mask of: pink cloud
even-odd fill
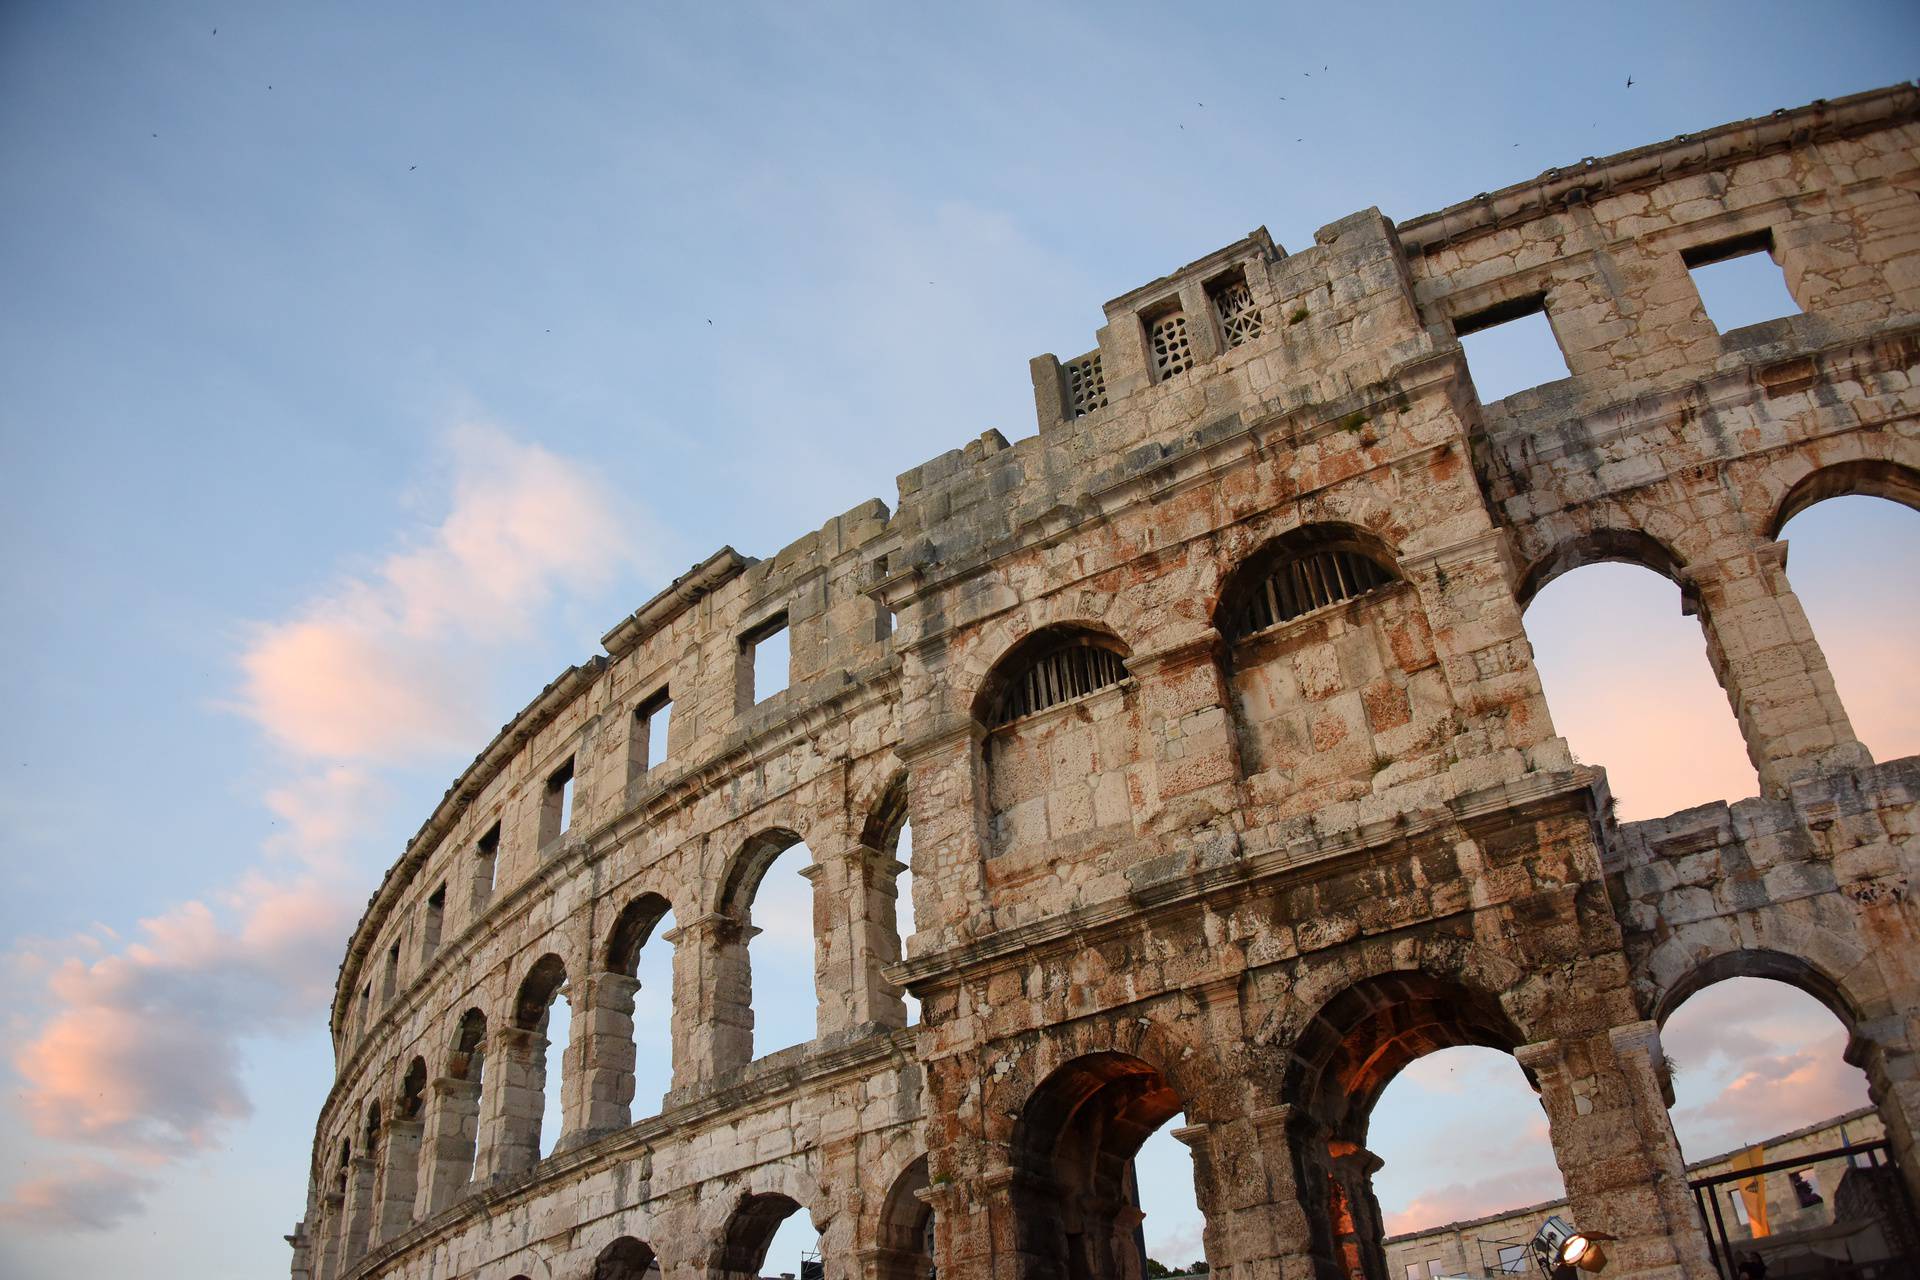
[[[525,638],[558,589],[591,590],[637,559],[633,518],[587,469],[487,426],[466,426],[449,436],[453,474],[451,510],[412,547],[388,556],[368,573],[347,579],[287,620],[258,627],[241,661],[244,677],[241,707],[276,743],[298,755],[337,760],[393,761],[471,749],[489,727],[475,692],[499,649]]]
[[[1386,1234],[1392,1236],[1456,1221],[1468,1220],[1554,1199],[1564,1194],[1558,1167],[1550,1163],[1505,1168],[1482,1177],[1450,1182],[1421,1192],[1403,1208],[1384,1214]],[[1473,1164],[1472,1157],[1456,1153],[1455,1164]]]
[[[321,1024],[344,941],[365,900],[363,841],[387,795],[375,767],[444,752],[463,756],[486,737],[485,677],[563,591],[590,589],[635,560],[631,521],[584,468],[490,428],[468,426],[450,435],[451,501],[446,517],[362,576],[347,579],[285,620],[260,626],[240,660],[241,710],[301,764],[260,798],[277,823],[259,864],[223,888],[156,913],[125,939],[105,924],[62,942],[27,944],[8,959],[15,979],[42,994],[43,1016],[21,1033],[12,1059],[24,1085],[16,1100],[38,1134],[118,1159],[110,1165],[88,1155],[15,1185],[0,1211],[9,1222],[60,1229],[103,1229],[134,1213],[153,1182],[143,1173],[209,1150],[251,1112],[241,1073],[241,1048],[248,1038]]]

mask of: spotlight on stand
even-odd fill
[[[1607,1257],[1600,1242],[1616,1238],[1601,1232],[1577,1232],[1563,1219],[1555,1214],[1542,1224],[1531,1243],[1531,1249],[1542,1272],[1551,1280],[1567,1280],[1578,1270],[1597,1272],[1605,1268]]]

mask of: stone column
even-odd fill
[[[903,742],[895,749],[911,770],[910,805],[919,870],[914,881],[916,929],[936,936],[935,948],[972,939],[978,914],[983,917],[989,908],[985,882],[989,801],[982,755],[985,729],[969,716],[955,716],[924,734]]]
[[[887,853],[856,843],[843,860],[846,899],[851,906],[849,928],[852,943],[853,987],[850,999],[850,1013],[856,1024],[894,1029],[906,1026],[906,1008],[901,992],[884,978],[884,970],[901,960],[904,940],[899,932],[896,877],[907,867]]]
[[[1612,1268],[1641,1280],[1714,1280],[1706,1242],[1688,1187],[1684,1162],[1670,1122],[1662,1081],[1663,1060],[1656,1023],[1644,1020],[1579,1038],[1552,1039],[1519,1047],[1515,1057],[1535,1076],[1549,1123],[1549,1134],[1567,1190],[1573,1224],[1578,1229],[1604,1231],[1619,1238],[1607,1246]]]
[[[348,1185],[345,1204],[345,1234],[340,1270],[345,1270],[366,1253],[373,1214],[374,1184],[378,1167],[374,1158],[360,1154],[350,1161]]]
[[[1857,1024],[1846,1049],[1845,1060],[1864,1071],[1869,1080],[1869,1097],[1881,1117],[1889,1143],[1914,1202],[1920,1205],[1920,1145],[1916,1145],[1916,1117],[1920,1117],[1920,1053],[1916,1052],[1909,1033],[1910,1020],[1892,1015]]]
[[[480,1149],[479,1176],[487,1180],[514,1175],[534,1167],[539,1162],[540,1126],[545,1104],[545,1056],[549,1042],[544,1034],[523,1028],[509,1027],[495,1031],[488,1055],[488,1068],[494,1084],[486,1092]]]
[[[1372,1176],[1384,1163],[1377,1155],[1356,1144],[1344,1143],[1330,1158],[1330,1176],[1340,1195],[1345,1212],[1336,1216],[1336,1246],[1344,1261],[1349,1276],[1371,1280],[1388,1280],[1386,1258],[1383,1247],[1384,1226],[1372,1185]]]
[[[464,1194],[475,1168],[483,1085],[479,1082],[442,1076],[430,1085],[435,1104],[430,1108],[421,1140],[426,1172],[416,1196],[413,1217],[422,1221],[442,1211]]]
[[[673,1045],[674,1053],[673,1089],[677,1092],[697,1087],[752,1060],[753,1014],[750,1001],[750,966],[747,944],[758,931],[727,914],[716,912],[697,917],[660,936],[674,945]]]
[[[289,1280],[313,1280],[312,1259],[312,1242],[307,1233],[307,1222],[303,1220],[296,1223],[292,1233],[284,1237],[293,1252]]]
[[[1798,777],[1871,765],[1871,758],[1855,735],[1811,626],[1786,578],[1786,543],[1770,542],[1746,547],[1715,562],[1690,566],[1684,589],[1685,609],[1699,612],[1711,664],[1733,707],[1765,795],[1784,796]]]
[[[571,1140],[575,1143],[628,1126],[632,1120],[636,1056],[634,1010],[639,981],[624,974],[605,972],[594,975],[581,987],[581,1010],[575,1015],[583,1067],[581,1072],[582,1118]]]
[[[1312,1210],[1326,1207],[1309,1203],[1319,1194],[1310,1184],[1309,1161],[1304,1158],[1307,1146],[1321,1141],[1317,1126],[1296,1106],[1284,1103],[1252,1112],[1247,1121],[1257,1142],[1264,1187],[1248,1184],[1238,1195],[1249,1203],[1234,1209],[1232,1222],[1250,1280],[1280,1277],[1284,1280],[1344,1280],[1343,1272],[1330,1252],[1330,1233],[1316,1240]],[[1253,1204],[1253,1197],[1264,1191],[1265,1205]]]
[[[418,1178],[424,1127],[420,1120],[395,1120],[387,1123],[382,1152],[381,1193],[376,1215],[374,1242],[383,1242],[404,1233],[411,1225],[418,1191]]]
[[[318,1280],[333,1280],[341,1271],[340,1254],[346,1198],[343,1193],[336,1191],[327,1193],[322,1199],[324,1210],[318,1235],[315,1274]]]
[[[815,1038],[850,1027],[847,998],[851,983],[851,948],[845,910],[836,910],[846,895],[841,870],[822,860],[821,853],[807,846],[815,861],[797,871],[809,883],[811,891],[811,933],[814,975],[815,1017]]]

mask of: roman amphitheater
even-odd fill
[[[1380,1091],[1414,1058],[1461,1043],[1510,1051],[1537,1090],[1575,1220],[1612,1236],[1610,1277],[1715,1276],[1672,1126],[1662,1021],[1696,990],[1739,974],[1795,983],[1840,1017],[1908,1186],[1920,1192],[1920,908],[1913,896],[1920,758],[1875,763],[1858,741],[1788,575],[1781,524],[1808,505],[1849,493],[1920,502],[1920,90],[1900,84],[1580,162],[1397,225],[1372,209],[1332,222],[1292,253],[1260,231],[1108,303],[1092,351],[1031,362],[1039,431],[1013,443],[992,430],[899,476],[897,505],[867,501],[764,561],[720,549],[606,634],[603,652],[560,674],[473,760],[389,871],[351,937],[331,1011],[337,1077],[317,1120],[305,1217],[292,1235],[294,1280],[754,1278],[776,1225],[797,1211],[818,1227],[828,1280],[1134,1280],[1140,1270],[1130,1160],[1148,1134],[1181,1114],[1212,1273],[1238,1280],[1387,1280],[1367,1121]],[[1555,576],[1603,559],[1646,565],[1679,585],[1760,779],[1760,796],[1641,822],[1616,821],[1604,771],[1574,761],[1543,697],[1521,610]],[[764,870],[797,843],[811,852],[817,1037],[756,1057],[749,945]],[[1544,311],[1571,376],[1483,404],[1459,335]],[[1708,320],[1689,271],[1738,254],[1770,255],[1802,313],[1722,333]],[[642,949],[672,947],[671,1090],[635,1098],[635,976]],[[541,1133],[549,1009],[563,991],[571,1009],[560,1135]],[[911,822],[913,933],[899,937],[899,833]],[[755,656],[787,641],[787,687],[755,688]]]

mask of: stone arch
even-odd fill
[[[1030,636],[1054,627],[1077,628],[1109,636],[1124,658],[1133,655],[1156,629],[1126,593],[1090,590],[1050,594],[983,624],[967,651],[940,673],[939,684],[946,693],[946,705],[958,713],[971,713],[981,705],[983,692],[991,675]],[[1163,625],[1158,632],[1163,639],[1167,632]]]
[[[971,703],[971,715],[982,725],[993,727],[1000,718],[998,708],[1017,680],[1037,662],[1052,653],[1071,648],[1088,647],[1110,653],[1120,659],[1123,670],[1132,650],[1117,634],[1102,625],[1080,622],[1059,622],[1030,632],[1011,645],[987,673]]]
[[[1261,605],[1262,588],[1277,567],[1321,551],[1347,552],[1363,559],[1391,581],[1405,580],[1393,551],[1377,533],[1343,521],[1319,521],[1300,525],[1273,536],[1242,557],[1222,577],[1208,612],[1215,630],[1224,636],[1242,635],[1264,627],[1249,627],[1241,616],[1245,609]],[[1370,586],[1352,592],[1353,597],[1374,587]]]
[[[909,820],[908,789],[908,775],[905,769],[896,765],[885,777],[885,781],[876,794],[864,800],[856,811],[865,813],[860,841],[863,846],[881,852],[892,852],[903,828]]]
[[[655,1253],[649,1245],[632,1236],[621,1236],[610,1243],[598,1253],[585,1280],[644,1280],[647,1272],[655,1263]]]
[[[1670,580],[1687,591],[1686,565],[1680,556],[1662,541],[1640,528],[1605,525],[1594,527],[1558,542],[1526,568],[1516,592],[1516,600],[1523,611],[1545,585],[1566,573],[1591,564],[1608,562],[1636,564]]]
[[[1834,497],[1857,495],[1883,498],[1920,511],[1920,466],[1878,457],[1861,457],[1806,469],[1774,502],[1766,527],[1769,538],[1778,539],[1785,525],[1797,514],[1818,503]]]
[[[1662,1025],[1683,1002],[1707,987],[1733,977],[1760,977],[1783,982],[1812,996],[1835,1014],[1852,1034],[1865,1022],[1882,1016],[1893,1007],[1868,950],[1860,940],[1818,923],[1804,923],[1781,912],[1769,912],[1751,931],[1735,921],[1716,921],[1681,929],[1657,946],[1636,969],[1636,985],[1649,1016]],[[1751,934],[1759,934],[1769,945],[1752,945]]]
[[[808,843],[797,825],[770,825],[763,828],[743,842],[732,858],[719,882],[712,910],[743,922],[748,918],[751,904],[765,875],[779,856],[797,844]]]
[[[529,970],[519,986],[513,1009],[514,1026],[527,1031],[544,1031],[553,1001],[567,984],[566,964],[557,954],[550,952],[541,956]]]
[[[644,891],[632,897],[617,917],[609,930],[601,955],[601,964],[604,972],[631,977],[635,975],[641,951],[662,919],[673,910],[672,903],[660,893]]]
[[[707,1275],[713,1280],[758,1280],[766,1254],[781,1223],[797,1212],[805,1213],[810,1227],[824,1238],[832,1223],[813,1208],[827,1204],[819,1186],[809,1177],[782,1163],[755,1170],[750,1185],[731,1197],[715,1197],[716,1212],[705,1234],[707,1241]]]
[[[1307,1221],[1311,1250],[1323,1269],[1352,1277],[1386,1275],[1385,1230],[1371,1180],[1381,1161],[1366,1148],[1368,1122],[1374,1105],[1389,1083],[1412,1061],[1445,1048],[1472,1044],[1511,1053],[1529,1041],[1524,1029],[1507,1013],[1499,994],[1450,974],[1401,968],[1346,983],[1317,1007],[1293,1037],[1279,1081],[1280,1100],[1292,1109],[1296,1190]],[[1530,1085],[1539,1084],[1524,1066]]]
[[[873,1219],[862,1233],[878,1254],[873,1274],[876,1280],[928,1280],[933,1268],[931,1241],[933,1208],[918,1195],[930,1187],[928,1157],[923,1151],[910,1159],[885,1185],[887,1190]]]
[[[1045,1079],[1077,1060],[1116,1056],[1143,1063],[1163,1078],[1181,1098],[1192,1123],[1224,1118],[1243,1106],[1245,1094],[1211,1054],[1197,1051],[1169,1031],[1173,1008],[1187,997],[1165,996],[1167,1013],[1157,1015],[1154,1006],[1143,1008],[1141,1016],[1082,1022],[1051,1028],[1020,1056],[1004,1079],[984,1081],[988,1137],[1010,1143],[1020,1115]]]
[[[477,1008],[469,1008],[457,1023],[449,1051],[447,1073],[450,1078],[479,1082],[482,1078],[488,1028],[486,1015]]]
[[[397,1119],[408,1121],[420,1120],[424,1108],[428,1074],[427,1064],[423,1056],[416,1055],[410,1062],[401,1082],[397,1112]]]
[[[1158,1067],[1130,1053],[1102,1052],[1078,1056],[1052,1070],[1028,1096],[1014,1124],[1010,1147],[1016,1254],[1026,1280],[1080,1280],[1084,1277],[1137,1277],[1140,1265],[1134,1232],[1141,1218],[1131,1162],[1148,1136],[1187,1106],[1184,1099]]]

